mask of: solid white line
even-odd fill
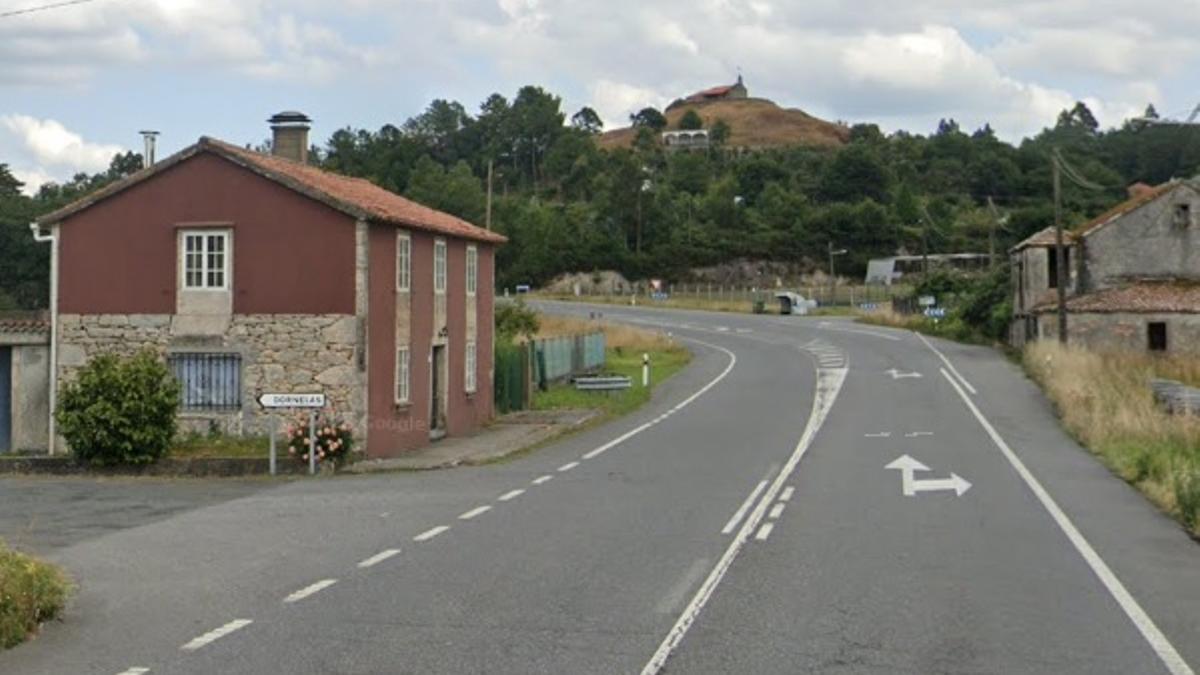
[[[543,475],[533,480],[531,484],[537,485],[541,485],[553,479],[553,475]]]
[[[464,513],[459,516],[459,520],[470,520],[491,510],[493,506],[487,505],[483,505]]]
[[[337,583],[337,579],[326,579],[312,584],[289,595],[284,600],[285,603],[293,603],[306,598],[316,593]]]
[[[868,433],[864,434],[864,437],[871,438],[889,438],[892,432],[881,432],[879,433]]]
[[[994,443],[1001,451],[1112,596],[1159,657],[1170,673],[1174,675],[1194,675],[1194,672],[1141,606],[1036,478],[1029,470],[948,372],[942,368],[942,374],[952,385]]]
[[[150,668],[138,667],[134,667],[120,673],[117,675],[144,675],[150,672]]]
[[[642,671],[642,675],[656,675],[664,666],[670,655],[678,646],[748,540],[763,519],[767,507],[776,497],[807,451],[836,399],[845,380],[847,370],[819,372],[809,419],[795,449],[774,481],[761,498],[693,598]]]
[[[782,493],[779,498],[779,501],[784,502],[789,502],[794,492],[794,487],[788,486]]]
[[[414,537],[413,541],[421,542],[429,540],[441,534],[450,529],[450,526],[437,526]]]
[[[566,472],[571,470],[579,466],[581,464],[577,461],[574,461],[559,467],[558,470],[560,472]]]
[[[768,522],[763,524],[756,535],[756,539],[760,541],[766,541],[774,527],[774,523]]]
[[[189,651],[194,651],[236,631],[252,623],[252,620],[244,619],[238,619],[194,639],[181,647],[182,650]]]
[[[515,498],[519,496],[526,491],[522,489],[515,489],[502,495],[497,499],[500,501],[505,502]]]
[[[358,563],[357,567],[364,569],[371,567],[392,557],[400,553],[400,549],[387,549]]]
[[[957,370],[945,355],[935,347],[919,332],[914,331],[914,333],[928,348],[934,352],[961,383],[972,395],[976,395],[978,392]]]
[[[782,514],[786,506],[786,503],[776,503],[769,514],[769,518],[773,520],[779,518]]]
[[[768,480],[762,480],[747,498],[727,523],[721,530],[721,534],[728,534],[732,532],[750,508],[756,498],[768,484]]]

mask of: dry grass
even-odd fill
[[[660,308],[699,310],[738,313],[751,313],[753,309],[753,301],[748,299],[709,299],[701,297],[674,296],[664,300],[652,300],[639,295],[636,306]],[[601,295],[578,297],[572,295],[550,294],[539,294],[535,297],[549,300],[630,306],[630,296]],[[766,303],[767,313],[778,313],[778,306],[774,301]]]
[[[1024,363],[1027,369],[1053,400],[1068,431],[1104,459],[1111,469],[1139,488],[1162,508],[1176,516],[1195,534],[1200,535],[1200,418],[1165,414],[1155,403],[1148,381],[1155,376],[1195,383],[1200,382],[1200,363],[1195,359],[1162,359],[1139,353],[1099,353],[1076,347],[1064,347],[1055,342],[1042,341],[1026,347]]]
[[[42,624],[61,615],[72,586],[64,573],[56,566],[10,549],[0,540],[0,650],[15,646],[37,631]]]
[[[819,147],[841,147],[848,139],[850,129],[812,116],[799,109],[783,108],[766,99],[749,98],[738,100],[726,100],[680,106],[667,112],[668,129],[677,129],[681,119],[688,109],[695,109],[708,129],[720,118],[730,126],[731,134],[727,142],[727,147],[775,147],[797,145]],[[636,135],[634,128],[622,128],[603,133],[598,140],[601,148],[630,147]]]
[[[610,349],[629,349],[647,351],[672,351],[681,348],[679,344],[664,333],[605,321],[553,315],[539,315],[540,328],[537,337],[543,338],[582,334],[602,330],[605,334],[606,347]]]

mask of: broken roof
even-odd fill
[[[1138,184],[1131,187],[1132,197],[1108,210],[1102,214],[1076,227],[1064,229],[1064,243],[1074,243],[1080,236],[1085,236],[1148,203],[1184,183],[1176,181],[1172,181],[1153,187]],[[1009,252],[1016,252],[1029,247],[1056,246],[1055,226],[1049,226],[1012,247]]]
[[[395,194],[364,179],[345,176],[283,158],[256,152],[208,137],[202,137],[198,143],[166,159],[38,219],[40,225],[56,224],[79,212],[198,154],[205,152],[217,155],[277,183],[353,217],[489,243],[501,243],[507,240],[504,236],[481,228],[457,217],[428,207]]]
[[[1068,311],[1074,313],[1200,313],[1200,282],[1174,280],[1170,281],[1139,281],[1121,287],[1106,289],[1069,298],[1067,302]],[[1046,297],[1033,308],[1035,312],[1054,311],[1057,307],[1056,300]]]

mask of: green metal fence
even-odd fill
[[[606,361],[606,345],[604,332],[544,339],[516,345],[496,344],[494,374],[494,396],[496,411],[502,414],[527,409],[531,401],[531,388],[534,382],[543,387],[552,382],[563,380],[573,376],[602,369]]]
[[[495,352],[494,375],[494,398],[497,411],[502,414],[527,409],[529,402],[529,351],[525,345],[505,345],[497,344]]]

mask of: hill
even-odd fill
[[[680,120],[687,110],[696,110],[708,128],[720,118],[731,127],[731,134],[726,146],[733,147],[763,148],[789,146],[839,147],[848,141],[849,131],[847,127],[816,118],[798,109],[782,108],[767,99],[745,98],[690,103],[677,103],[665,112],[669,129],[677,129]],[[599,146],[607,149],[631,146],[636,134],[632,127],[608,131],[599,137]]]

